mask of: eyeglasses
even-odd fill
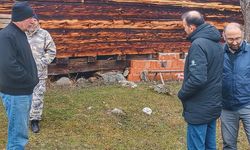
[[[235,38],[227,38],[228,43],[229,42],[233,42],[236,41],[237,42],[242,40],[242,37],[237,37]]]

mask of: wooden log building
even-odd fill
[[[198,10],[206,15],[206,20],[217,27],[222,30],[224,25],[228,22],[236,22],[243,23],[243,18],[240,9],[239,0],[187,0],[183,1],[173,0],[30,0],[29,2],[39,16],[42,27],[50,32],[56,44],[58,53],[55,62],[49,68],[49,73],[52,75],[73,73],[78,72],[99,71],[116,69],[121,70],[127,67],[132,67],[136,68],[140,67],[134,65],[139,63],[130,61],[143,60],[151,60],[149,61],[160,60],[158,55],[164,53],[175,54],[174,59],[182,59],[177,57],[181,57],[187,52],[189,44],[185,38],[185,33],[182,26],[181,15],[188,10]],[[11,10],[14,0],[0,0],[0,28],[3,28],[9,21]],[[169,60],[172,57],[164,57]]]

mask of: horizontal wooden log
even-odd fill
[[[104,20],[82,20],[84,21],[78,20],[53,20],[49,21],[41,21],[41,23],[44,28],[53,29],[58,29],[56,28],[65,29],[97,29],[95,28],[114,29],[119,28],[119,29],[123,28],[128,29],[152,29],[150,30],[157,29],[179,29],[182,27],[181,22],[183,21],[167,21],[169,20],[163,21],[138,21],[134,22],[129,20],[116,20],[112,21]]]
[[[10,19],[3,18],[5,19],[0,18],[0,23],[10,23]]]
[[[207,2],[203,2],[195,1],[197,2],[192,1],[188,1],[170,0],[141,0],[138,2],[138,0],[108,0],[110,1],[123,3],[125,2],[130,3],[139,3],[148,4],[165,5],[178,6],[182,7],[186,7],[193,8],[193,9],[197,8],[201,9],[202,8],[206,8],[204,9],[210,8],[214,9],[215,8],[219,10],[224,10],[237,11],[241,8],[238,6],[236,6],[227,4],[223,4],[220,2],[210,2],[212,1]]]
[[[49,14],[48,9],[50,10],[53,9],[55,13],[53,13],[53,18],[57,18],[63,20],[71,19],[84,20],[92,19],[97,20],[114,20],[118,19],[141,20],[167,20],[165,19],[180,20],[182,13],[191,9],[188,5],[181,7],[169,5],[167,6],[156,6],[148,7],[147,5],[139,6],[128,5],[94,4],[81,4],[77,5],[61,4],[40,4],[41,6],[37,7],[38,4],[34,3],[34,7],[37,12],[42,15],[42,18],[50,20],[52,16]],[[198,8],[196,9],[206,14],[206,16],[212,16],[215,18],[222,18],[226,17],[231,16],[232,13],[238,13],[240,10],[239,6],[236,8],[231,10],[232,5],[228,9],[220,10],[221,8],[212,7],[204,8]],[[238,21],[237,17],[234,18]],[[66,10],[68,11],[61,11]]]
[[[139,0],[141,1],[135,0],[29,0],[29,2],[35,1],[36,2],[46,2],[63,3],[86,3],[90,4],[97,3],[109,3],[116,2],[131,3],[148,4],[163,4],[169,2],[167,1],[171,1],[173,2],[175,0]],[[211,0],[207,1],[201,0],[192,0],[192,2],[199,3],[205,3],[210,2],[222,4],[230,4],[239,5],[239,1],[237,0]],[[4,3],[8,2],[13,3],[13,0],[1,0],[2,3]],[[176,1],[179,2],[183,2],[185,3],[185,1]],[[186,1],[186,2],[190,2],[191,1]]]
[[[0,19],[10,19],[11,17],[11,15],[9,14],[0,14]]]
[[[81,60],[82,59],[74,59],[76,60],[71,60],[67,66],[59,66],[55,64],[53,64],[49,65],[48,70],[48,74],[51,75],[57,75],[73,73],[78,72],[88,72],[97,71],[116,70],[124,70],[127,66],[128,68],[128,62],[124,61],[108,60],[98,60],[94,63],[89,63],[85,62],[85,59]]]
[[[71,45],[70,49],[58,49],[58,53],[59,53],[57,57],[74,57],[89,56],[108,55],[112,55],[133,54],[154,54],[160,52],[180,52],[187,51],[188,48],[190,44],[187,42],[158,42],[146,41],[144,42],[133,42],[127,43],[129,42],[111,43],[95,43],[84,45],[79,44]],[[84,48],[84,51],[80,50]]]
[[[10,14],[0,14],[0,29],[5,27],[9,24],[11,16]]]
[[[0,29],[1,29],[7,26],[9,24],[0,24]]]
[[[39,2],[49,2],[64,3],[83,3],[86,1],[84,0],[17,0],[20,1],[25,1],[34,2],[32,1]],[[1,2],[5,2],[6,4],[6,2],[13,3],[13,0],[1,0]]]
[[[92,30],[86,29],[88,30],[67,30],[67,31],[63,37],[62,39],[60,35],[55,35],[52,37],[60,39],[60,42],[65,42],[75,44],[80,43],[82,44],[106,42],[125,42],[144,41],[158,41],[158,42],[162,41],[166,41],[170,42],[175,41],[182,41],[180,42],[186,41],[186,35],[183,31],[177,30],[153,30],[133,29],[116,29],[118,30],[110,29],[102,29]],[[52,34],[56,34],[58,32],[51,32]]]
[[[230,4],[239,5],[239,0],[208,0],[210,1],[206,0],[191,0],[192,2],[201,3],[206,3],[211,2],[223,4]],[[165,2],[166,4],[166,0],[142,0],[138,1],[134,0],[130,1],[131,0],[119,0],[120,3],[121,2],[125,3],[129,3],[133,2],[131,3],[146,4],[144,3],[151,4],[157,4],[157,5]],[[89,4],[96,3],[100,3],[107,2],[105,3],[118,2],[115,0],[85,0],[85,3],[91,3]],[[185,1],[177,1],[180,2],[185,2]],[[171,1],[175,1],[173,0],[168,0]],[[191,1],[187,1],[186,2],[190,2]]]

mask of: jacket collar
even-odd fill
[[[192,39],[193,36],[202,29],[207,26],[209,25],[206,23],[205,23],[201,25],[196,28],[187,38],[187,40],[191,41],[191,42],[195,39]]]
[[[9,25],[20,32],[24,32],[23,33],[25,32],[21,30],[17,25],[12,22],[11,21]]]
[[[247,42],[244,40],[241,44],[240,48],[239,48],[237,52],[236,50],[236,54],[238,52],[242,52],[240,51],[245,52],[249,51],[246,47]],[[228,54],[230,52],[229,48],[227,44],[225,44],[224,47],[225,50]]]

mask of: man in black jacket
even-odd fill
[[[195,11],[190,11],[182,15],[183,24],[185,31],[188,35],[187,39],[192,43],[189,49],[188,55],[186,59],[184,71],[184,80],[181,88],[178,94],[178,96],[181,101],[183,105],[183,115],[187,124],[187,146],[189,150],[203,150],[207,149],[212,150],[216,150],[216,119],[220,117],[221,111],[221,103],[222,99],[221,92],[222,75],[223,67],[223,50],[221,45],[219,42],[221,37],[219,31],[213,26],[209,24],[205,23],[203,16],[199,12]]]
[[[26,2],[18,2],[13,5],[12,10],[12,22],[5,28],[0,31],[0,96],[2,99],[6,112],[8,120],[8,137],[7,150],[18,149],[24,149],[28,141],[28,130],[29,114],[31,103],[32,93],[35,86],[38,83],[38,79],[36,65],[34,60],[32,54],[25,32],[31,27],[32,27],[33,21],[32,17],[34,16],[33,10],[31,8]]]

